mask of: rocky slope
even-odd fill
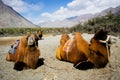
[[[0,28],[5,28],[10,27],[8,28],[13,27],[36,27],[36,25],[35,25],[26,19],[17,12],[14,10],[9,6],[5,5],[2,1],[3,0],[0,0]]]

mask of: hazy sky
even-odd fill
[[[70,17],[74,16],[78,16],[82,14],[89,13],[93,13],[100,12],[100,11],[110,7],[115,7],[119,5],[120,5],[120,0],[2,0],[4,3],[10,6],[19,13],[26,18],[35,24],[37,24],[41,22],[48,21],[60,20]]]

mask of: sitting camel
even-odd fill
[[[74,37],[74,39],[70,39],[70,38],[67,34],[63,34],[60,41],[60,44],[57,49],[56,55],[57,59],[67,61],[73,63],[75,65],[80,62],[87,60],[89,55],[89,45],[87,41],[85,41],[79,32],[75,32]]]
[[[70,62],[72,62],[73,63],[75,68],[80,69],[87,70],[85,69],[96,68],[101,68],[105,67],[108,62],[109,54],[110,50],[110,46],[108,45],[110,41],[109,40],[107,36],[107,32],[104,30],[100,30],[96,32],[94,36],[90,41],[91,42],[90,44],[84,39],[83,38],[79,32],[75,32],[74,38],[72,42],[70,42],[68,38],[68,40],[70,43],[71,44],[72,43],[72,47],[70,51],[69,49],[70,45],[66,46],[66,44],[70,44],[69,43],[62,38],[61,39],[60,41],[64,41],[67,43],[61,44],[60,42],[60,45],[57,50],[56,55],[57,58],[58,56],[61,57],[56,59],[63,60]],[[64,47],[67,47],[67,50],[64,49]]]
[[[19,43],[17,47],[16,46],[16,50],[14,50],[14,53],[10,53],[10,52],[7,54],[6,59],[7,61],[11,61],[15,62],[14,68],[18,70],[21,70],[25,68],[30,68],[35,69],[37,65],[38,60],[40,55],[40,49],[39,51],[37,44],[38,46],[38,39],[36,35],[37,34],[29,34],[29,35],[22,37],[19,41]]]

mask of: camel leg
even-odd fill
[[[94,64],[88,61],[83,61],[81,62],[80,62],[76,64],[74,64],[74,66],[76,69],[85,70],[89,69],[94,68]]]
[[[6,60],[9,61],[13,61],[14,56],[15,55],[11,54],[8,53],[6,57]]]

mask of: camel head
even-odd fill
[[[27,41],[27,45],[31,47],[38,46],[38,38],[36,34],[31,34],[26,37]]]
[[[94,39],[99,40],[106,40],[107,39],[108,31],[107,31],[103,29],[102,29],[98,31],[97,31],[94,36]]]

